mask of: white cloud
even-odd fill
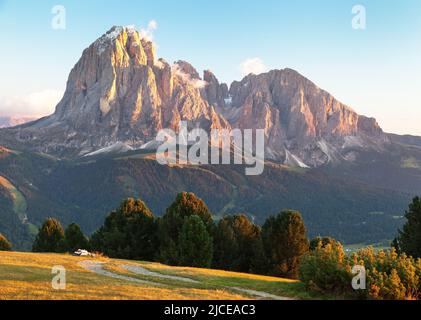
[[[257,57],[253,57],[255,58],[249,58],[242,62],[240,66],[240,70],[243,76],[245,76],[251,73],[257,75],[261,73],[267,72],[267,68],[261,59]]]
[[[64,92],[60,90],[48,89],[41,91],[32,93],[25,96],[20,96],[0,97],[0,115],[7,116],[44,116],[54,113],[55,107],[63,96]]]
[[[205,88],[208,84],[209,83],[205,81],[200,79],[192,79],[192,77],[188,74],[182,71],[179,65],[178,64],[174,64],[172,67],[172,71],[185,82],[188,83],[197,89],[201,89]]]
[[[141,28],[140,32],[139,32],[141,37],[149,41],[153,41],[154,37],[154,32],[158,27],[158,25],[156,21],[154,20],[150,20],[146,28]]]

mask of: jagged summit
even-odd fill
[[[208,129],[215,127],[229,128],[229,124],[219,115],[213,109],[206,100],[204,90],[205,82],[197,77],[189,74],[182,63],[170,65],[163,59],[157,59],[153,43],[141,37],[140,33],[129,27],[114,27],[86,49],[70,73],[64,96],[57,106],[54,114],[24,128],[14,130],[13,133],[17,141],[41,152],[65,154],[68,149],[73,154],[82,155],[121,142],[135,149],[154,139],[158,131],[163,128],[177,129],[180,120],[186,120],[190,126],[198,126]]]
[[[357,141],[360,146],[380,145],[387,140],[385,135],[377,123],[375,119],[358,115],[354,110],[338,101],[334,97],[294,70],[290,69],[283,69],[257,75],[249,75],[241,81],[234,82],[230,87],[229,94],[231,101],[229,107],[225,107],[223,114],[233,126],[243,129],[250,128],[258,128],[265,129],[267,140],[267,154],[271,157],[277,159],[287,158],[288,153],[311,166],[316,166],[328,162],[334,158],[342,158],[347,156],[346,150],[348,146],[355,145]]]
[[[230,87],[218,81],[217,77],[209,70],[204,71],[203,78],[190,63],[180,60],[171,65],[163,59],[157,59],[154,44],[132,27],[114,26],[86,49],[70,73],[64,95],[53,115],[27,125],[2,131],[0,138],[2,144],[63,156],[85,155],[111,146],[124,144],[130,148],[139,148],[153,140],[160,129],[169,128],[177,130],[180,120],[187,121],[190,127],[200,127],[204,129],[218,128],[265,129],[266,157],[294,165],[317,166],[335,160],[352,160],[355,156],[355,148],[380,148],[388,139],[374,119],[361,116],[307,79],[292,69],[275,70],[258,75],[250,74],[240,81],[233,82]]]
[[[113,26],[112,28],[95,41],[92,45],[98,49],[98,54],[102,54],[108,46],[114,46],[116,42],[120,41],[126,38],[130,38],[131,41],[128,42],[128,44],[134,46],[134,47],[141,46],[146,43],[153,46],[153,43],[146,37],[142,37],[141,33],[136,30],[134,26]]]

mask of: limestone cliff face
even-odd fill
[[[228,87],[225,83],[220,84],[218,80],[214,74],[210,70],[205,70],[203,78],[206,83],[206,98],[210,105],[213,105],[219,111],[221,111],[221,108],[225,107],[227,100],[229,96]]]
[[[229,93],[231,101],[230,105],[225,107],[223,113],[231,123],[233,127],[246,128],[260,128],[265,130],[266,140],[266,153],[269,158],[278,159],[283,159],[288,163],[288,154],[292,155],[303,163],[309,166],[317,166],[336,158],[346,157],[347,149],[357,142],[362,147],[374,144],[379,145],[386,142],[387,138],[375,120],[359,115],[350,108],[336,100],[333,96],[319,88],[313,83],[295,71],[290,69],[275,70],[259,75],[249,75],[241,81],[232,83]]]
[[[80,156],[118,142],[122,142],[133,147],[138,147],[154,138],[160,129],[167,128],[177,130],[180,120],[187,121],[190,127],[201,127],[207,130],[211,128],[229,128],[229,123],[206,101],[204,90],[206,82],[201,80],[196,70],[185,62],[179,62],[171,66],[162,59],[157,60],[153,43],[139,37],[139,33],[133,29],[121,27],[114,27],[84,51],[81,58],[70,73],[64,97],[57,106],[54,114],[32,125],[15,131],[17,139],[23,142],[31,142],[37,150],[49,153],[53,153],[67,148],[78,149]]]
[[[171,65],[162,59],[157,59],[153,44],[140,36],[134,29],[123,27],[114,27],[85,50],[70,74],[65,93],[54,114],[38,121],[12,129],[3,130],[0,136],[0,143],[15,144],[35,151],[63,155],[84,155],[115,144],[123,144],[131,148],[138,148],[154,139],[161,128],[170,128],[177,131],[180,120],[188,122],[189,127],[200,127],[206,130],[217,128],[264,129],[266,139],[266,157],[289,164],[303,166],[318,166],[331,161],[353,160],[357,149],[366,148],[381,148],[388,139],[375,120],[359,115],[292,69],[274,70],[264,74],[247,76],[241,81],[232,83],[230,88],[225,84],[221,84],[211,71],[205,71],[202,79],[194,67],[186,61],[178,61]]]

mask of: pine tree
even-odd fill
[[[73,252],[79,249],[88,249],[89,244],[88,240],[84,235],[79,225],[75,223],[72,223],[66,228],[65,233],[65,247],[66,251],[71,252]]]
[[[64,236],[64,231],[62,226],[59,221],[53,218],[47,218],[43,224],[34,242],[32,250],[34,252],[54,252],[56,253],[65,251]]]
[[[0,233],[0,251],[10,251],[12,247],[11,243],[8,240],[4,235]]]
[[[402,230],[399,230],[399,234],[392,244],[398,252],[403,252],[416,258],[421,258],[421,197],[415,197],[409,207],[405,214],[407,221]]]
[[[179,194],[178,194],[175,200],[166,211],[166,213],[160,221],[160,225],[159,230],[161,247],[160,250],[160,260],[164,263],[171,265],[178,265],[180,261],[179,238],[185,219],[191,216],[198,216],[204,224],[209,234],[213,234],[214,227],[211,213],[202,199],[198,198],[195,194],[184,192]]]
[[[212,268],[227,270],[232,270],[233,266],[233,262],[235,258],[238,253],[238,244],[236,236],[228,218],[226,217],[220,220],[217,225],[214,235],[214,252],[212,264]]]
[[[212,258],[213,248],[212,239],[208,232],[204,223],[198,215],[193,215],[186,218],[181,230],[179,237],[179,264],[184,266],[199,267],[210,267]]]
[[[300,213],[296,211],[286,210],[277,215],[268,218],[262,228],[262,234],[263,244],[269,266],[269,273],[278,276],[284,276],[294,278],[298,277],[299,260],[309,249],[309,245],[303,220]]]
[[[243,272],[260,273],[264,271],[265,263],[261,239],[261,233],[260,228],[252,223],[243,213],[239,215],[228,216],[221,219],[215,231],[214,252],[214,267],[224,269]]]
[[[159,248],[157,222],[152,213],[143,201],[130,198],[121,203],[120,207],[108,215],[103,226],[96,232],[92,235],[91,244],[93,249],[101,251],[111,257],[116,258],[133,259],[153,261]]]

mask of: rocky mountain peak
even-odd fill
[[[354,159],[355,148],[379,148],[389,140],[374,119],[361,116],[296,71],[290,69],[274,70],[258,75],[250,74],[240,81],[233,82],[230,87],[220,82],[211,71],[205,70],[201,79],[198,71],[188,62],[180,60],[171,65],[163,59],[158,59],[152,42],[145,38],[132,27],[119,27],[115,26],[85,49],[80,59],[70,73],[65,93],[54,114],[31,124],[3,131],[0,139],[11,145],[22,145],[33,150],[60,155],[82,155],[115,145],[126,145],[130,148],[138,148],[152,141],[160,129],[167,128],[177,130],[180,120],[187,121],[190,127],[200,127],[206,130],[215,128],[263,129],[265,133],[266,156],[277,161],[303,166],[318,166],[332,161]]]
[[[95,49],[98,56],[100,56],[104,54],[111,58],[114,65],[124,67],[130,62],[134,64],[143,65],[148,65],[152,66],[155,64],[156,60],[155,48],[153,43],[147,39],[142,37],[140,33],[133,27],[128,27],[114,26],[107,32],[92,44],[87,50]]]
[[[157,59],[153,43],[144,38],[133,28],[115,26],[84,50],[82,56],[70,73],[64,96],[57,106],[54,114],[26,127],[11,132],[18,141],[38,151],[56,154],[67,154],[69,149],[74,154],[83,155],[121,142],[133,148],[138,148],[155,138],[158,131],[163,128],[178,130],[179,121],[187,121],[190,127],[200,126],[205,129],[229,126],[228,122],[209,105],[204,92],[206,82],[202,80],[193,66],[181,60],[171,66],[164,59]]]
[[[196,69],[189,63],[185,61],[181,60],[177,60],[174,65],[177,66],[178,70],[182,73],[186,74],[186,75],[190,76],[191,79],[196,80],[194,79],[199,79],[201,80],[200,76]]]
[[[206,96],[209,103],[214,106],[220,112],[226,105],[229,94],[228,90],[228,86],[224,83],[220,83],[215,75],[209,70],[205,70],[204,73],[203,80],[207,83],[206,90]]]
[[[347,157],[346,149],[357,142],[359,146],[378,145],[388,140],[374,118],[373,119],[358,115],[354,110],[338,101],[334,97],[294,70],[284,69],[257,75],[250,74],[241,81],[234,82],[230,87],[229,94],[232,100],[229,108],[225,108],[224,114],[234,127],[244,128],[257,127],[265,130],[267,141],[267,154],[271,157],[277,159],[290,159],[294,157],[309,166],[317,166],[335,159]]]

